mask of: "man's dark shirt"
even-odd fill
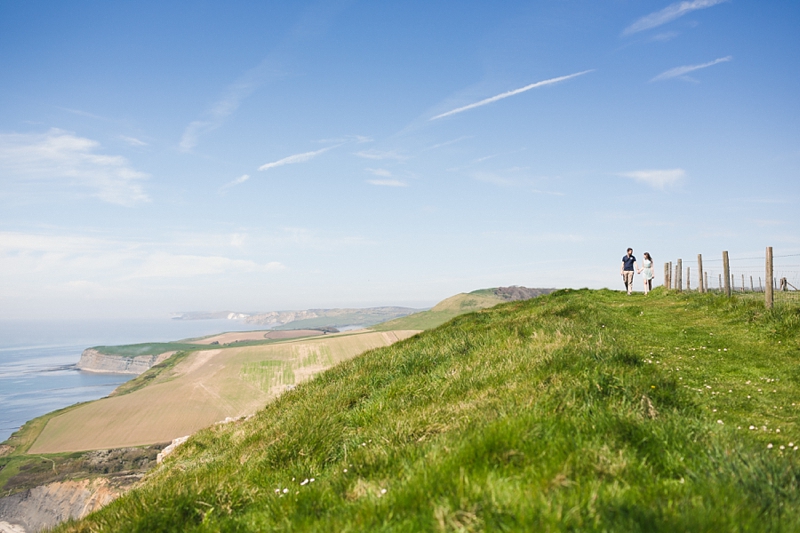
[[[623,266],[624,264],[623,269],[625,271],[633,271],[634,269],[634,264],[636,261],[636,259],[634,255],[628,256],[627,254],[622,258]]]

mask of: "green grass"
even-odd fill
[[[136,489],[82,521],[60,527],[66,531],[800,531],[800,485],[798,412],[800,401],[800,307],[789,304],[768,312],[757,301],[713,295],[677,294],[656,290],[646,297],[607,291],[561,291],[525,302],[515,302],[459,317],[438,328],[345,362],[285,394],[250,420],[208,428],[196,434]]]
[[[105,346],[99,346],[91,348],[102,354],[107,355],[114,355],[124,357],[135,357],[145,355],[158,355],[167,352],[185,352],[207,350],[230,346],[242,347],[247,346],[254,346],[300,340],[314,336],[306,337],[295,337],[288,339],[266,339],[237,341],[220,345],[198,344],[183,342],[145,343],[127,345]],[[223,334],[216,334],[204,338],[206,338]],[[203,338],[198,338],[193,340],[200,340]]]
[[[126,345],[108,346],[99,346],[91,348],[102,354],[107,355],[115,355],[125,357],[134,357],[148,355],[158,355],[162,353],[173,351],[189,350],[208,349],[208,346],[200,346],[192,344],[173,342],[166,342],[164,343],[146,343]]]
[[[169,371],[188,356],[193,351],[199,351],[196,345],[192,350],[180,351],[174,354],[160,363],[153,366],[141,374],[130,380],[118,386],[109,396],[118,396],[131,393],[141,389],[157,381],[163,381],[168,380]]]
[[[466,293],[458,294],[441,301],[431,309],[389,321],[370,327],[370,329],[377,331],[406,330],[426,330],[435,328],[460,315],[493,306],[505,301],[493,293],[494,289],[485,289]]]

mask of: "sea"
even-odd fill
[[[110,320],[0,320],[0,442],[4,441],[25,422],[57,409],[106,396],[118,386],[136,376],[126,374],[99,374],[80,371],[74,367],[84,349],[95,346],[172,341],[231,331],[259,330],[265,328],[232,320],[180,320],[164,319]]]

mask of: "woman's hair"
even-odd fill
[[[645,252],[644,255],[644,257],[648,260],[652,261],[652,257],[650,256],[649,252]]]

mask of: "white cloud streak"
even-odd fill
[[[181,151],[189,152],[198,144],[200,136],[210,132],[220,127],[226,118],[236,111],[243,100],[255,91],[264,78],[269,67],[269,61],[265,60],[262,64],[250,70],[239,80],[227,88],[225,95],[211,107],[207,114],[207,118],[190,122],[185,129],[179,144]]]
[[[331,19],[346,6],[346,2],[320,2],[314,4],[303,12],[296,24],[288,31],[285,38],[261,63],[247,71],[236,81],[227,87],[220,99],[211,106],[201,119],[190,122],[186,127],[179,144],[181,150],[189,152],[198,144],[200,137],[222,126],[226,119],[236,111],[244,100],[266,83],[279,80],[287,69],[284,65],[290,65],[293,57],[301,44],[322,35]]]
[[[139,182],[149,176],[132,168],[128,160],[121,156],[97,154],[98,142],[53,128],[45,134],[0,134],[0,167],[4,181],[15,181],[22,184],[41,188],[42,192],[50,192],[56,184],[73,189],[87,191],[89,195],[109,203],[128,206],[149,201]]]
[[[408,185],[404,182],[396,179],[378,179],[374,180],[367,180],[366,182],[372,185],[378,186],[397,187],[405,187]]]
[[[394,160],[401,161],[407,159],[407,157],[399,154],[397,151],[382,151],[372,149],[374,150],[366,150],[355,153],[357,157],[374,160]]]
[[[382,177],[386,177],[387,178],[392,176],[391,172],[385,169],[377,168],[378,169],[372,168],[367,168],[364,170],[376,176]]]
[[[243,183],[250,179],[250,175],[246,174],[245,174],[237,178],[230,182],[222,186],[220,190],[223,190]]]
[[[709,67],[724,62],[732,61],[732,56],[728,56],[716,59],[706,63],[695,65],[681,66],[666,71],[649,80],[652,82],[665,80],[677,77],[681,77],[691,72]]]
[[[629,26],[623,31],[623,35],[628,35],[660,26],[683,16],[693,11],[711,7],[726,1],[727,0],[695,0],[693,1],[683,1],[674,3],[661,10],[642,17]]]
[[[132,146],[136,146],[139,147],[144,146],[148,146],[148,143],[144,142],[137,138],[128,136],[120,135],[119,138],[127,143]]]
[[[618,175],[624,177],[633,179],[641,183],[644,183],[654,188],[662,190],[666,187],[675,185],[682,181],[687,173],[682,169],[679,168],[675,169],[653,170],[643,170],[620,173]]]
[[[37,278],[56,280],[65,277],[82,276],[107,285],[119,281],[147,278],[187,278],[196,276],[244,273],[272,272],[285,269],[284,265],[275,261],[260,263],[251,259],[230,258],[218,253],[206,254],[174,251],[186,243],[155,243],[127,242],[91,236],[44,234],[16,232],[0,232],[0,275],[15,277],[37,272]],[[241,247],[244,242],[244,235],[234,234],[228,246]],[[157,250],[170,247],[170,251]],[[206,238],[205,243],[214,240]]]
[[[337,147],[341,146],[341,144],[330,146],[319,150],[301,153],[292,155],[273,162],[267,163],[258,168],[259,171],[263,171],[289,164],[294,164],[308,161],[318,156],[319,155]]]
[[[541,81],[530,84],[520,88],[502,93],[468,105],[460,107],[433,117],[428,120],[435,120],[460,113],[472,109],[486,105],[536,88],[561,82],[592,72],[595,69],[591,69],[585,71]]]

